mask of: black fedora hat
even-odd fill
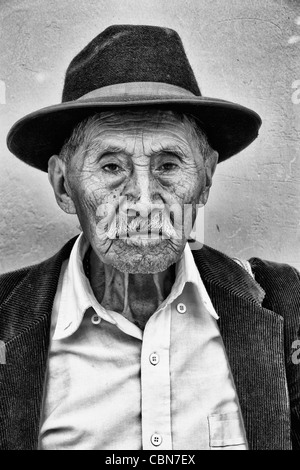
[[[76,124],[93,114],[110,109],[133,108],[144,106],[171,109],[192,114],[201,122],[201,127],[205,132],[212,147],[219,152],[219,162],[223,161],[244,149],[256,138],[262,121],[257,113],[245,107],[228,101],[202,96],[193,72],[186,55],[179,35],[171,29],[151,26],[133,25],[114,25],[106,29],[90,42],[72,61],[67,69],[62,99],[62,103],[44,108],[27,115],[14,124],[7,137],[7,144],[10,151],[26,163],[47,172],[47,163],[50,156],[59,152],[64,142],[70,135]]]

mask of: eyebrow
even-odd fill
[[[180,157],[185,158],[187,158],[187,154],[178,146],[174,146],[162,145],[159,149],[155,150],[152,151],[152,155],[156,155],[171,154],[175,154]]]
[[[107,153],[121,153],[121,152],[128,156],[132,155],[127,151],[123,147],[111,144],[104,145],[103,147],[99,141],[95,141],[90,144],[90,145],[86,147],[85,152],[88,154],[94,151],[97,155],[98,157],[100,152],[102,156]]]
[[[128,156],[129,156],[132,154],[129,152],[124,148],[120,146],[111,145],[107,145],[107,146],[101,148],[101,154],[112,153],[122,153]]]

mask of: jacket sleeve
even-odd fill
[[[263,302],[263,307],[267,308],[280,314],[284,319],[285,330],[284,343],[286,363],[286,373],[287,379],[291,413],[291,437],[293,446],[293,450],[300,450],[300,274],[296,269],[288,265],[270,262],[255,258],[249,260],[256,280],[267,293]]]

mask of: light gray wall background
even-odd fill
[[[76,217],[63,214],[56,204],[46,175],[26,165],[11,155],[6,147],[6,135],[11,125],[22,116],[41,107],[60,102],[65,70],[73,56],[101,31],[111,24],[133,23],[165,26],[173,28],[179,32],[203,94],[234,101],[253,108],[261,115],[263,122],[259,138],[246,150],[218,167],[209,201],[205,211],[205,242],[227,254],[245,258],[257,256],[291,264],[300,268],[299,204],[300,200],[299,178],[300,174],[299,152],[300,106],[295,98],[297,82],[300,78],[300,0],[90,0],[84,1],[62,0],[0,0],[0,107],[1,117],[0,140],[1,151],[0,156],[0,272],[16,268],[39,261],[51,255],[78,231]]]

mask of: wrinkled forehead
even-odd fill
[[[72,135],[63,148],[61,154],[62,158],[68,158],[79,150],[84,150],[85,156],[91,155],[104,148],[113,147],[132,151],[133,146],[137,152],[139,145],[144,152],[154,148],[165,147],[180,147],[183,153],[197,153],[202,154],[204,145],[206,139],[195,119],[192,116],[168,109],[154,108],[145,107],[136,109],[126,109],[110,110],[93,115],[80,123],[74,130]]]
[[[95,116],[95,120],[97,123],[97,127],[102,128],[111,128],[115,127],[121,129],[129,127],[130,128],[134,127],[147,129],[147,125],[152,130],[158,129],[159,130],[165,127],[177,127],[187,131],[191,122],[192,118],[188,118],[186,115],[170,110],[151,108],[140,108],[136,109],[115,110],[102,112]]]
[[[149,135],[158,139],[172,139],[182,138],[188,142],[199,137],[198,132],[198,126],[193,117],[171,110],[152,108],[141,108],[137,109],[132,109],[105,111],[93,116],[81,124],[85,139],[90,142],[95,140],[107,138],[116,138],[120,139],[138,135],[145,137]]]

